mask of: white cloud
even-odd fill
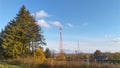
[[[36,24],[39,24],[37,25],[45,27],[49,28],[51,26],[43,19],[39,20],[37,20]]]
[[[112,35],[108,34],[104,36],[106,37],[104,38],[109,39],[106,41],[110,42],[119,43],[120,42],[120,38],[119,37],[115,37],[118,35],[114,35],[110,34]]]
[[[62,27],[62,25],[59,21],[55,21],[51,23],[53,25],[58,27]]]
[[[86,26],[90,25],[86,22],[82,24],[82,26]]]
[[[69,23],[67,24],[69,27],[73,27],[73,25]]]
[[[48,13],[47,13],[43,10],[41,10],[39,11],[34,14],[33,15],[37,18],[49,17]]]
[[[120,42],[120,38],[115,38],[117,39],[113,39],[110,41],[117,43],[119,43]]]

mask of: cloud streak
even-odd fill
[[[49,17],[48,13],[43,10],[41,10],[32,15],[35,17],[38,18]]]
[[[62,26],[61,22],[57,21],[55,21],[51,23],[53,25],[58,27],[62,27]]]
[[[112,39],[111,42],[120,43],[120,38],[115,38],[117,39]]]
[[[69,23],[67,24],[69,27],[73,27],[73,25]]]
[[[44,18],[49,17],[51,16],[46,12],[43,10],[41,10],[37,12],[32,14],[37,20],[36,24],[40,26],[47,27],[45,28],[50,28],[51,26],[62,27],[62,26],[61,22],[57,21],[53,21],[50,23],[47,22],[49,21],[44,20]],[[73,27],[72,24],[69,23],[68,25],[69,27]]]
[[[51,26],[43,19],[39,20],[37,20],[36,24],[40,26],[46,27],[49,28]]]

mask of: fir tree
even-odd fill
[[[50,58],[51,56],[51,52],[48,47],[47,49],[46,47],[45,54],[46,58]]]
[[[3,49],[4,53],[5,56],[15,58],[13,57],[22,56],[22,57],[30,53],[31,50],[30,49],[32,46],[32,52],[35,51],[36,48],[34,48],[40,46],[41,48],[41,45],[45,45],[46,44],[45,41],[43,34],[42,36],[42,31],[40,27],[40,25],[39,27],[36,23],[35,25],[35,20],[33,16],[31,16],[29,11],[27,10],[26,9],[24,5],[22,7],[15,18],[16,19],[14,19],[10,22],[9,23],[5,28],[1,34],[0,36],[1,38],[2,43],[1,45]]]

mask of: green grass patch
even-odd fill
[[[17,65],[12,65],[5,63],[0,63],[0,68],[23,68]]]

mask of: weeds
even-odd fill
[[[120,65],[119,64],[107,63],[101,63],[103,64],[97,63],[92,63],[88,64],[84,62],[78,61],[60,61],[53,59],[49,59],[45,61],[41,61],[32,57],[29,57],[25,58],[20,58],[14,59],[10,59],[4,62],[8,62],[6,63],[13,65],[17,65],[23,68],[120,68]]]

